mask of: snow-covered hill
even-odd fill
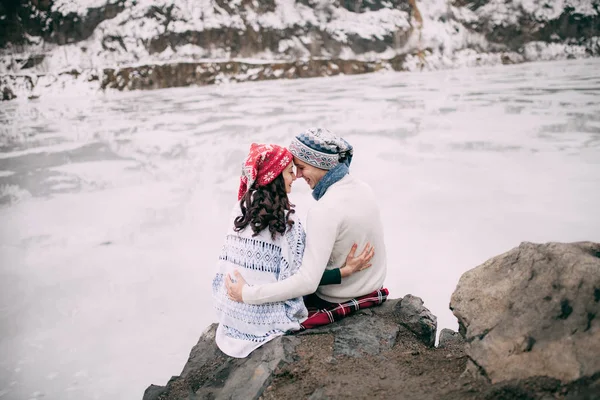
[[[412,70],[594,56],[600,55],[600,0],[221,0],[31,0],[20,7],[5,9],[1,19],[0,85],[5,97],[11,97],[7,90],[21,94],[34,94],[71,85],[75,87],[133,89],[212,83],[227,80],[250,80],[300,76],[299,70],[308,70],[305,76],[366,72],[381,69]],[[273,70],[273,62],[283,66],[278,76]],[[344,67],[350,61],[355,67]],[[317,64],[305,60],[320,60]]]

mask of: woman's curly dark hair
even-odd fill
[[[282,173],[276,179],[267,185],[254,187],[247,191],[240,201],[240,206],[242,215],[234,219],[235,232],[245,229],[249,224],[254,233],[253,236],[258,235],[263,229],[268,228],[274,240],[277,233],[284,234],[288,228],[292,227],[294,223],[290,218],[291,214],[295,213],[294,206],[289,201],[285,187],[285,183]]]

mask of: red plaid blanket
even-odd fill
[[[389,293],[388,289],[383,288],[371,293],[342,303],[330,303],[313,294],[304,297],[304,301],[309,313],[307,319],[300,324],[302,330],[314,328],[332,323],[341,319],[359,310],[379,305],[385,302]]]

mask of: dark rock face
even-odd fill
[[[519,5],[509,6],[508,11],[514,14],[514,18],[499,25],[492,14],[485,13],[475,22],[469,26],[476,32],[483,33],[490,42],[505,46],[511,50],[518,51],[526,42],[539,41],[548,43],[570,41],[574,43],[583,44],[586,39],[600,35],[600,2],[596,2],[591,4],[596,13],[591,14],[583,14],[568,5],[555,15],[548,15],[532,13]],[[470,3],[468,7],[476,13],[491,2],[488,1],[465,2],[461,1],[454,4],[463,5]]]
[[[492,259],[463,275],[452,297],[451,306],[467,342],[466,351],[477,370],[493,383],[537,376],[545,376],[565,382],[569,382],[600,374],[600,322],[597,317],[600,313],[600,244],[587,242],[569,244],[555,243],[540,244],[522,243],[519,247]]]
[[[2,91],[2,101],[7,101],[16,98],[16,96],[9,87],[4,87]]]
[[[239,23],[195,30],[174,31],[170,28],[175,24],[188,21],[189,16],[182,16],[176,2],[150,6],[143,17],[161,26],[160,31],[148,40],[142,40],[149,54],[159,53],[168,48],[176,49],[181,46],[192,44],[207,49],[222,49],[227,51],[230,57],[248,57],[267,51],[289,57],[301,56],[296,48],[282,49],[278,46],[281,40],[309,35],[311,44],[305,44],[311,56],[327,56],[338,57],[343,43],[359,54],[368,51],[383,52],[391,44],[403,45],[411,30],[408,26],[400,32],[389,32],[383,35],[367,36],[352,34],[345,38],[338,37],[330,29],[308,22],[286,27],[270,26],[255,22],[256,16],[276,12],[278,5],[274,0],[256,2],[247,0],[233,3],[218,0],[207,13],[239,18]],[[98,25],[104,21],[114,18],[125,10],[125,0],[111,1],[101,7],[89,8],[84,16],[73,12],[61,13],[53,10],[53,0],[16,3],[5,11],[12,30],[4,28],[6,41],[0,40],[0,49],[10,43],[17,44],[27,44],[26,35],[41,37],[44,41],[61,45],[82,41],[90,37]],[[339,7],[358,14],[368,11],[377,11],[385,8],[402,10],[410,13],[411,7],[409,1],[359,1],[347,0],[342,2],[328,2],[299,1],[298,3],[320,11],[325,18],[332,18]],[[107,34],[103,41],[119,41],[128,52],[125,37]],[[203,14],[198,17],[203,20]]]
[[[394,69],[400,67],[400,63],[384,62],[364,62],[353,60],[312,60],[263,64],[256,64],[240,62],[214,62],[178,63],[129,67],[118,69],[104,69],[101,89],[136,90],[143,90],[194,85],[204,85],[218,83],[224,81],[237,82],[267,80],[286,78],[290,79],[299,78],[330,76],[341,74],[351,75],[378,71],[384,69]]]
[[[117,0],[119,1],[108,3],[102,7],[92,8],[88,9],[87,14],[82,17],[74,13],[68,13],[66,16],[59,13],[51,13],[48,17],[49,27],[44,40],[61,45],[78,42],[86,39],[90,37],[98,25],[105,20],[115,18],[125,7],[125,0]]]
[[[35,0],[26,2],[14,1],[8,1],[5,8],[0,10],[5,17],[6,22],[0,24],[0,39],[0,48],[5,47],[8,43],[19,44],[27,44],[26,35],[37,36],[50,43],[55,43],[60,45],[82,41],[90,37],[98,25],[105,20],[113,18],[124,10],[125,0],[119,0],[108,3],[101,7],[87,9],[86,15],[82,16],[72,12],[64,14],[52,10],[53,0]]]
[[[342,7],[350,11],[358,13],[369,11],[375,11],[389,7],[404,9],[404,11],[408,11],[410,1],[405,0],[344,0],[340,2]],[[296,0],[308,6],[313,6],[318,3],[318,0]]]
[[[8,0],[0,3],[0,48],[4,48],[9,44],[19,45],[28,44],[29,42],[26,35],[39,36],[43,34],[47,12],[51,5],[50,1],[37,1],[25,2],[18,0]]]
[[[145,47],[149,54],[159,53],[169,48],[174,49],[190,44],[206,49],[225,49],[229,57],[250,57],[263,51],[289,58],[303,56],[337,58],[345,46],[358,55],[368,52],[381,53],[387,50],[403,48],[415,30],[428,28],[420,10],[414,0],[354,0],[330,1],[298,0],[295,6],[311,9],[319,21],[302,21],[286,26],[271,25],[257,21],[256,17],[281,12],[281,5],[274,0],[256,2],[245,0],[240,2],[215,1],[211,9],[204,10],[196,17],[203,21],[206,15],[219,15],[236,18],[236,23],[214,26],[210,25],[194,27],[193,23],[188,30],[172,29],[177,23],[190,23],[190,16],[175,2],[166,2],[148,7],[143,15],[133,15],[127,18],[138,19],[145,18],[150,24],[157,24],[159,30],[151,37],[142,39],[106,32],[102,42],[118,42],[125,52],[131,50],[127,39],[134,39]],[[489,11],[490,0],[473,1],[455,0],[452,6],[470,9],[476,19],[458,20],[469,31],[484,34],[491,45],[511,51],[521,51],[524,44],[532,41],[581,43],[590,38],[600,36],[600,4],[591,0],[592,12],[583,12],[568,5],[555,14],[538,13],[542,6],[529,10],[516,3],[505,2],[506,10]],[[90,37],[99,24],[121,15],[125,10],[126,0],[108,1],[103,7],[90,8],[83,14],[56,11],[53,7],[54,0],[36,0],[21,2],[12,0],[0,9],[5,18],[0,24],[0,49],[8,44],[26,44],[29,36],[39,37],[48,43],[63,44],[80,42]],[[373,34],[337,31],[322,23],[341,18],[340,24],[348,23],[341,17],[344,13],[355,14],[376,13],[386,9],[405,13],[408,23]],[[297,38],[295,46],[280,48],[281,40]],[[442,22],[453,19],[453,13],[449,11],[436,17]],[[497,21],[497,14],[514,13],[514,17],[501,22]]]

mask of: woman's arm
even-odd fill
[[[250,304],[261,304],[280,301],[302,296],[315,292],[323,275],[337,236],[338,226],[337,215],[326,207],[315,206],[307,213],[306,236],[306,245],[302,254],[296,255],[294,250],[291,262],[298,268],[293,275],[273,283],[252,286],[244,285],[239,285],[241,276],[234,273],[236,278],[235,295],[229,295],[235,299]],[[234,283],[229,276],[225,279],[226,285],[230,286]]]
[[[353,245],[347,257],[346,261],[342,267],[329,270],[325,270],[321,279],[319,286],[335,284],[340,284],[342,279],[371,266],[370,261],[374,254],[374,249],[368,242],[367,244],[359,256],[355,258],[355,254],[357,247],[356,243]]]
[[[329,269],[331,270],[326,269],[323,274],[319,283],[319,286],[336,284],[340,284],[341,282],[341,275],[340,268],[337,268],[333,269]]]
[[[322,276],[320,285],[325,284],[321,282],[329,280],[331,284],[340,283],[343,277],[347,277],[355,273],[371,266],[370,260],[374,255],[374,248],[368,243],[359,256],[355,257],[355,252],[358,246],[354,244],[347,257],[345,264],[340,268],[329,270],[325,270]],[[225,283],[229,298],[238,302],[244,302],[243,293],[245,287],[247,287],[246,282],[239,272],[234,270],[235,282],[232,279],[230,275],[226,276]],[[278,283],[267,284],[270,285],[277,285]],[[282,301],[288,298],[281,300],[272,300],[275,301]]]
[[[338,226],[337,215],[324,207],[314,207],[308,213],[306,227],[306,244],[302,257],[295,260],[299,268],[293,275],[274,283],[251,286],[245,285],[242,290],[243,303],[260,304],[281,301],[314,293],[318,286],[331,254],[337,236]]]

